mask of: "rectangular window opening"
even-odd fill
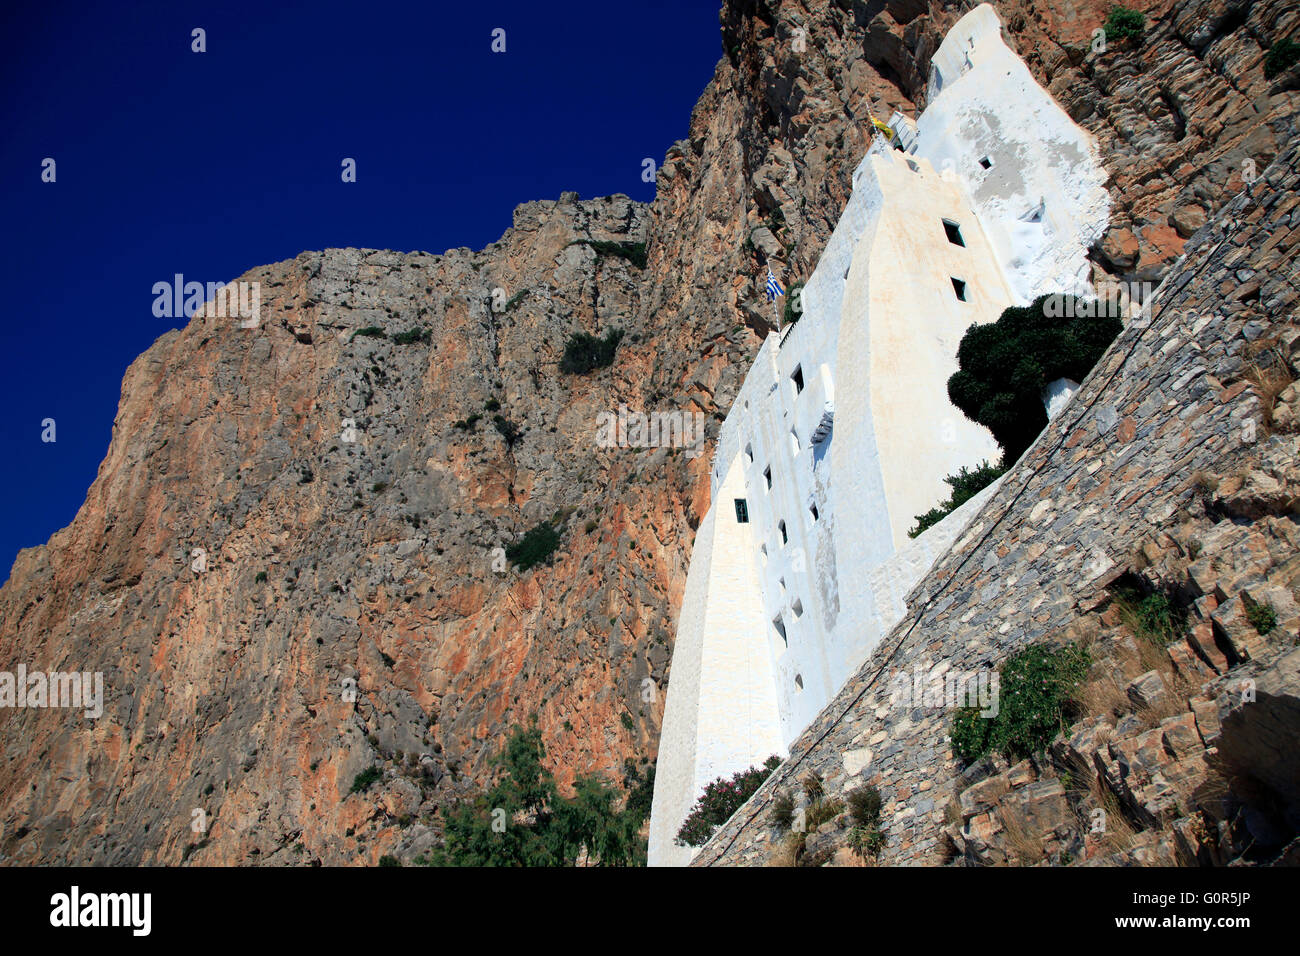
[[[968,300],[967,295],[967,285],[965,281],[951,276],[951,280],[957,299],[964,302]]]
[[[945,219],[942,222],[949,242],[955,245],[962,246],[966,246],[958,224],[949,220]]]
[[[748,523],[749,519],[746,500],[742,498],[736,498],[734,502],[736,517],[738,523]]]
[[[791,376],[792,381],[794,382],[796,395],[802,392],[804,385],[804,380],[801,365],[795,368]]]

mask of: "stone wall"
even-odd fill
[[[779,791],[795,791],[808,772],[822,776],[827,795],[839,795],[862,783],[876,785],[884,798],[881,824],[887,839],[880,861],[897,864],[934,862],[944,857],[947,807],[961,790],[960,773],[947,739],[948,711],[937,708],[894,708],[889,705],[890,680],[915,665],[946,663],[955,670],[971,672],[994,665],[1012,650],[1066,628],[1123,571],[1137,546],[1173,523],[1200,493],[1196,485],[1201,474],[1233,472],[1293,435],[1270,434],[1260,423],[1270,413],[1247,377],[1258,345],[1273,336],[1294,340],[1300,291],[1295,275],[1300,242],[1300,145],[1293,145],[1193,238],[1157,292],[1149,321],[1135,322],[1122,333],[1070,402],[1005,479],[962,538],[909,596],[909,613],[791,749],[791,756],[695,857],[695,865],[771,862],[778,844],[769,809]]]

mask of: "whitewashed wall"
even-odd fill
[[[738,460],[726,469],[714,498],[714,504],[698,529],[678,626],[656,772],[649,839],[649,865],[686,865],[695,851],[675,845],[675,834],[706,784],[719,776],[729,776],[775,754],[784,757],[787,753],[780,733],[770,654],[763,640],[762,606],[751,525],[738,522],[733,500],[744,495]]]
[[[906,155],[877,136],[855,172],[853,194],[802,294],[803,318],[792,328],[767,336],[721,429],[713,463],[713,505],[697,533],[678,629],[660,746],[650,830],[651,865],[685,864],[693,852],[673,845],[673,836],[706,783],[784,752],[905,612],[905,596],[964,529],[993,491],[987,489],[913,541],[905,535],[918,516],[948,497],[945,476],[1001,454],[988,431],[969,421],[947,401],[946,380],[956,369],[956,349],[966,329],[1085,273],[1087,248],[1104,230],[1110,205],[1094,143],[1061,111],[1003,42],[996,14],[985,4],[959,21],[934,57],[930,102]],[[835,421],[827,439],[814,445],[811,436],[829,410]],[[750,521],[738,525],[733,501],[745,499]],[[957,224],[964,244],[951,243],[943,220]],[[951,278],[965,281],[966,301],[959,300]],[[793,384],[796,367],[803,373],[803,390]]]

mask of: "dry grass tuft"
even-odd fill
[[[1250,382],[1259,398],[1262,424],[1265,434],[1271,433],[1274,426],[1274,413],[1278,397],[1295,379],[1285,358],[1279,349],[1274,346],[1261,351],[1245,372],[1245,379]]]

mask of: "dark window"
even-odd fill
[[[817,507],[815,503],[810,504],[810,511],[814,522],[819,521],[819,512]]]
[[[779,522],[779,530],[783,547],[788,541],[788,537],[786,525],[784,521]]]
[[[796,674],[795,679],[795,685],[798,692],[802,691],[804,687],[802,676],[800,674]]]
[[[986,156],[979,160],[979,164],[982,168],[987,169],[991,168],[992,163],[990,157]]]
[[[910,170],[914,173],[919,172],[919,167],[916,163],[911,160],[907,160],[907,164]]]
[[[967,301],[966,282],[952,276],[951,281],[957,298],[961,301]]]
[[[782,647],[788,647],[788,638],[786,629],[779,614],[772,622],[775,630],[782,641]]]
[[[764,474],[767,489],[770,490],[772,486],[772,477],[771,470],[770,466],[765,469]]]
[[[734,499],[734,501],[737,523],[748,523],[748,519],[747,503],[744,498]]]
[[[799,394],[804,389],[804,381],[801,366],[797,366],[791,376],[795,386],[796,394]]]
[[[950,243],[960,246],[965,246],[964,240],[961,234],[959,225],[949,220],[944,219],[943,224],[947,237]]]

